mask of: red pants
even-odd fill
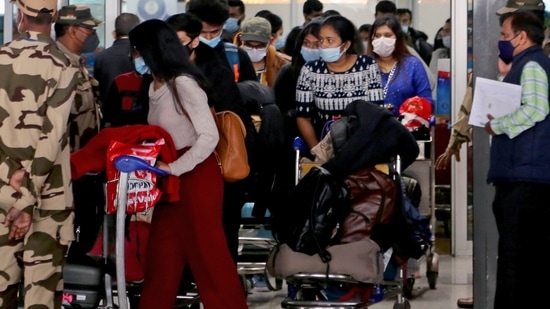
[[[228,250],[222,226],[223,180],[215,158],[212,154],[207,160],[197,166],[191,171],[180,176],[180,201],[172,203],[160,202],[155,208],[151,225],[147,251],[145,275],[139,309],[173,309],[184,267],[188,263],[195,279],[204,308],[209,309],[242,309],[248,307],[235,265]]]

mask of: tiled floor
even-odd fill
[[[428,284],[427,280],[424,275],[415,282],[413,293],[413,298],[410,300],[411,308],[433,309],[452,308],[457,308],[456,303],[457,298],[472,296],[472,257],[453,257],[449,255],[440,256],[439,274],[435,290],[430,290]],[[281,308],[281,303],[285,296],[285,289],[275,292],[253,292],[248,298],[249,308],[264,309]],[[383,309],[388,309],[393,307],[396,298],[392,297],[372,305],[368,308]],[[425,274],[425,262],[421,267],[421,274]]]

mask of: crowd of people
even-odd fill
[[[171,137],[178,156],[172,162],[161,159],[155,165],[179,180],[179,201],[160,201],[152,218],[140,308],[173,308],[182,277],[189,270],[206,308],[247,308],[246,300],[236,269],[241,208],[247,202],[256,202],[272,213],[294,185],[293,138],[300,135],[311,150],[321,141],[326,123],[342,116],[347,105],[359,100],[386,107],[398,118],[401,104],[411,97],[422,97],[434,106],[435,71],[438,59],[450,57],[451,20],[447,19],[431,45],[426,34],[412,27],[412,11],[397,7],[393,1],[378,1],[374,23],[357,26],[336,10],[325,10],[320,0],[305,0],[303,7],[304,24],[291,29],[286,36],[281,17],[265,9],[248,18],[243,1],[189,0],[185,11],[165,19],[141,21],[135,14],[123,13],[115,19],[114,44],[97,55],[92,76],[85,66],[82,54],[96,51],[99,43],[96,27],[102,24],[86,5],[67,5],[58,9],[56,0],[16,0],[19,37],[0,47],[0,62],[6,67],[0,80],[2,116],[0,156],[0,256],[0,307],[15,309],[23,277],[25,309],[38,305],[50,308],[61,308],[62,270],[68,255],[87,255],[99,231],[103,206],[102,179],[92,174],[71,181],[70,154],[80,150],[104,128],[136,124],[159,126]],[[501,14],[502,33],[499,48],[503,81],[522,85],[522,107],[514,114],[492,119],[484,127],[493,138],[489,179],[497,188],[493,207],[500,235],[495,309],[510,303],[520,307],[521,282],[529,282],[531,271],[517,267],[528,265],[530,244],[549,242],[548,233],[533,237],[532,222],[546,223],[550,212],[544,201],[550,172],[545,152],[533,154],[532,149],[541,149],[548,134],[548,82],[550,63],[543,50],[544,28],[536,14],[514,8]],[[213,152],[220,137],[210,110],[237,112],[246,127],[251,175],[243,180],[225,184]],[[272,126],[280,119],[282,132],[269,132],[270,126],[255,127],[256,116],[268,117],[261,107],[267,90],[281,115],[261,119]],[[462,143],[470,141],[466,125],[456,131],[447,151],[436,163],[436,168],[445,168]],[[251,81],[260,87],[242,87]],[[50,38],[52,25],[56,39]],[[268,171],[263,164],[273,164]]]

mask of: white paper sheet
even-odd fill
[[[487,116],[489,114],[496,118],[512,113],[520,107],[521,103],[521,86],[513,84],[501,82],[485,78],[477,77],[474,90],[474,94],[469,122],[470,125],[484,127],[486,122],[489,120]]]

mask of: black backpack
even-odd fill
[[[343,181],[337,179],[322,167],[314,167],[303,177],[290,195],[290,199],[273,213],[273,235],[278,242],[287,244],[292,250],[310,255],[319,254],[324,263],[331,260],[330,254],[326,249],[331,242],[337,224],[342,221],[349,211],[349,192]]]

